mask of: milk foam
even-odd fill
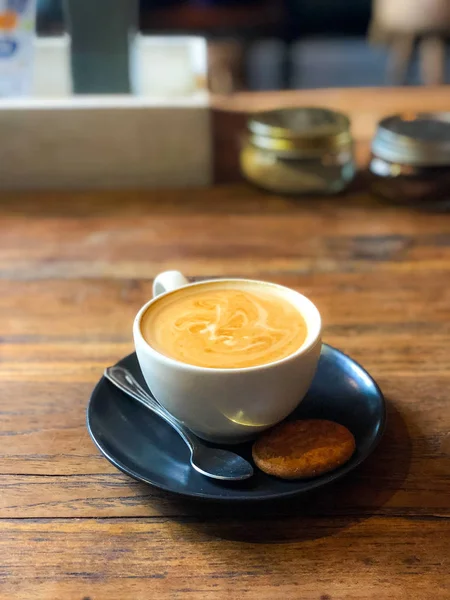
[[[143,317],[141,328],[144,337],[150,345],[163,354],[182,362],[199,366],[217,368],[233,368],[255,366],[275,361],[290,355],[302,345],[307,335],[307,329],[304,319],[296,308],[282,296],[270,291],[270,287],[257,284],[240,287],[233,287],[212,283],[179,290],[154,303]]]

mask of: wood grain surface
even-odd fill
[[[365,190],[334,198],[296,199],[267,195],[241,183],[187,191],[41,193],[1,193],[0,204],[0,600],[129,600],[166,599],[419,600],[450,599],[450,215],[414,212],[380,204]],[[262,278],[290,286],[308,295],[319,306],[325,326],[324,339],[359,360],[377,379],[388,400],[388,428],[379,448],[358,470],[334,486],[301,500],[250,507],[223,506],[180,500],[119,474],[99,453],[85,429],[85,410],[90,393],[104,368],[132,350],[131,323],[137,310],[150,296],[153,276],[166,268],[177,268],[194,278],[227,275]],[[382,93],[376,92],[381,111],[388,108]],[[408,90],[408,108],[412,110],[414,91]],[[437,102],[443,106],[449,99],[446,90]],[[367,115],[376,100],[367,97]],[[420,110],[423,96],[418,93],[415,107]]]

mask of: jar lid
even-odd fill
[[[254,114],[248,122],[248,128],[251,133],[251,143],[260,148],[283,152],[299,154],[308,154],[315,153],[325,150],[333,150],[350,143],[350,120],[343,114],[326,109],[313,107],[304,107],[300,108],[286,108],[262,112]]]
[[[395,115],[385,118],[379,122],[377,131],[372,142],[372,153],[376,156],[390,162],[418,166],[433,166],[450,164],[450,112],[445,113],[426,113]]]

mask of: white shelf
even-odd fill
[[[0,129],[2,133],[2,143],[0,147],[0,189],[48,189],[150,187],[179,187],[208,185],[212,178],[211,136],[209,110],[209,96],[204,87],[206,63],[206,44],[197,38],[181,38],[180,43],[189,54],[198,87],[189,85],[189,93],[175,92],[173,87],[166,92],[161,80],[151,96],[148,83],[151,71],[146,71],[141,75],[140,95],[120,96],[71,96],[72,85],[68,76],[70,39],[65,36],[55,40],[36,40],[35,97],[0,100]],[[150,40],[139,38],[136,47],[141,55],[134,67],[142,69],[151,61],[151,53],[157,45],[160,55],[164,39]],[[172,57],[172,66],[180,68],[185,61],[174,62]]]

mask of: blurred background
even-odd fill
[[[94,37],[99,47],[104,41],[112,57],[115,46],[119,57],[124,27],[131,27],[149,34],[174,35],[202,35],[208,40],[209,89],[217,93],[229,93],[239,90],[264,90],[426,84],[438,84],[450,79],[450,66],[445,53],[449,14],[449,0],[373,0],[330,0],[60,0],[38,0],[37,27],[39,35],[58,35],[67,28],[70,20],[73,53],[83,52],[83,47]],[[89,11],[89,18],[83,18],[83,12]]]

